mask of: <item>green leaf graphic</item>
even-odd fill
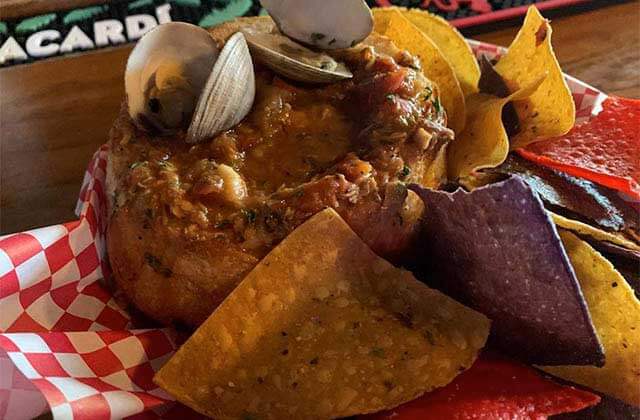
[[[5,35],[8,33],[8,27],[6,23],[4,22],[0,22],[0,34]]]
[[[29,18],[23,20],[17,25],[15,30],[17,34],[21,34],[26,33],[37,31],[45,27],[50,24],[56,19],[56,15],[53,13],[36,16]]]
[[[137,0],[128,4],[128,10],[131,10],[147,6],[153,5],[155,1],[151,0]]]
[[[188,7],[200,7],[201,5],[201,0],[173,0],[172,2],[176,4],[176,5]]]
[[[252,0],[231,0],[231,2],[225,7],[221,9],[214,9],[202,18],[198,24],[199,26],[207,28],[216,25],[220,23],[243,15],[252,7]]]
[[[107,6],[95,6],[79,9],[74,10],[66,14],[63,19],[63,23],[66,25],[73,23],[90,19],[95,16],[107,10]]]

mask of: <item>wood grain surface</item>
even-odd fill
[[[0,70],[0,233],[8,233],[73,220],[73,211],[86,165],[94,151],[107,139],[109,128],[119,108],[123,93],[123,70],[130,45],[71,57],[55,59]],[[581,14],[554,19],[553,43],[564,71],[606,92],[636,98],[640,95],[640,2],[629,3],[607,7]],[[517,26],[475,36],[479,40],[507,46],[517,31]]]

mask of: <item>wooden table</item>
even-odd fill
[[[1,200],[0,233],[7,233],[71,220],[75,218],[73,211],[85,167],[93,152],[107,139],[109,128],[119,108],[123,93],[123,74],[124,64],[131,47],[125,46],[69,58],[54,59],[0,70],[0,196]],[[633,2],[603,8],[581,14],[555,19],[553,39],[557,55],[565,71],[606,92],[638,98],[640,93],[640,2]],[[507,46],[511,41],[518,28],[513,27],[475,36],[479,40]]]

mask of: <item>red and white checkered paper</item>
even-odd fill
[[[77,208],[78,221],[0,237],[0,417],[9,420],[29,419],[49,410],[55,419],[73,419],[82,420],[132,417],[138,419],[181,418],[197,418],[196,414],[175,402],[152,382],[153,375],[174,352],[176,346],[171,329],[134,330],[129,317],[99,281],[109,275],[109,269],[105,254],[106,201],[104,188],[107,146],[103,146],[93,157],[84,179]],[[606,96],[595,89],[567,75],[576,105],[578,120],[584,119],[595,113]],[[493,57],[505,51],[497,46],[470,41],[474,54]]]

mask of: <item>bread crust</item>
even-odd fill
[[[263,255],[249,251],[239,242],[227,237],[214,237],[196,241],[173,234],[156,224],[149,228],[145,210],[121,198],[125,182],[130,171],[131,161],[121,147],[122,141],[136,135],[136,129],[127,113],[125,103],[119,117],[112,128],[108,160],[106,186],[109,198],[109,220],[107,232],[107,248],[115,283],[130,303],[146,315],[165,324],[179,324],[194,328],[202,323],[258,262]],[[392,259],[396,258],[410,247],[419,229],[419,222],[424,210],[423,203],[414,193],[399,183],[378,186],[381,192],[376,199],[365,200],[347,209],[344,205],[334,207],[357,233],[379,254]],[[267,17],[238,19],[213,28],[210,33],[221,47],[227,38],[247,24],[271,29],[274,23]],[[440,145],[429,152],[440,159],[445,145]],[[283,227],[283,235],[295,228],[295,223]],[[299,218],[297,225],[305,220]]]

